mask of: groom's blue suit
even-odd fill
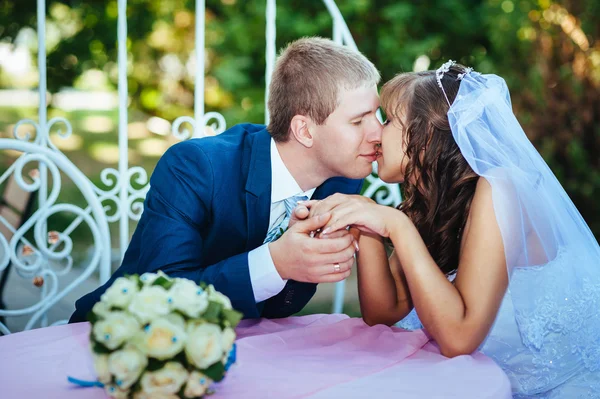
[[[268,230],[271,201],[271,181],[270,136],[264,125],[240,124],[217,136],[190,140],[172,146],[160,159],[152,175],[142,215],[120,267],[106,284],[79,299],[70,322],[84,321],[87,314],[106,289],[118,277],[127,274],[141,274],[161,270],[173,277],[184,277],[197,282],[203,281],[212,285],[231,299],[234,308],[242,312],[245,318],[267,317],[271,318],[286,317],[301,310],[315,293],[316,284],[298,282],[290,280],[279,294],[261,303],[255,302],[248,266],[248,252],[262,245]],[[334,193],[357,194],[360,190],[363,181],[338,177],[329,179],[315,190],[312,199],[322,199]]]

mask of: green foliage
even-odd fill
[[[148,357],[148,361],[147,370],[151,372],[157,371],[163,368],[167,362],[167,361],[157,359],[152,357]]]
[[[92,324],[96,323],[99,319],[99,318],[94,312],[90,311],[89,311],[86,316],[86,319]]]
[[[210,323],[219,324],[219,317],[223,309],[223,305],[221,303],[213,301],[209,301],[209,304],[207,308],[202,316],[206,321]]]
[[[225,368],[223,363],[221,362],[217,362],[211,366],[207,369],[201,370],[202,373],[214,381],[218,382],[222,380],[224,378],[225,374]]]
[[[155,286],[159,286],[163,287],[165,290],[169,290],[172,287],[175,282],[163,276],[160,276],[153,281],[152,285]]]
[[[237,327],[243,316],[242,313],[238,312],[234,310],[227,309],[223,309],[221,314],[223,321],[222,325],[223,324],[227,324],[229,327],[233,328]]]
[[[110,354],[112,351],[107,348],[102,344],[96,341],[92,337],[92,349],[94,353],[101,354]]]

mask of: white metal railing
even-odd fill
[[[107,168],[101,172],[101,181],[104,187],[97,187],[51,142],[50,131],[58,128],[58,138],[68,138],[72,133],[71,123],[65,118],[47,119],[46,51],[45,0],[37,0],[37,22],[39,83],[38,94],[39,98],[38,121],[27,119],[16,122],[14,129],[14,139],[0,139],[0,151],[12,149],[23,153],[0,178],[0,185],[13,173],[22,190],[37,193],[38,209],[21,228],[15,228],[0,216],[0,224],[6,225],[14,234],[9,241],[0,234],[0,271],[12,262],[18,275],[24,278],[35,276],[45,277],[50,282],[42,287],[39,303],[18,310],[0,310],[0,316],[31,315],[24,329],[30,329],[39,321],[41,326],[49,325],[45,312],[98,269],[100,284],[108,280],[111,272],[111,251],[108,223],[119,223],[119,253],[122,260],[129,241],[129,222],[138,221],[142,212],[142,202],[149,188],[147,171],[138,166],[129,167],[128,148],[127,25],[126,12],[127,0],[118,0],[118,102],[119,106],[118,133],[119,159],[117,169]],[[172,135],[180,140],[204,136],[208,126],[217,134],[226,130],[226,120],[220,113],[204,111],[205,41],[205,0],[195,0],[195,94],[194,117],[182,116],[172,122]],[[72,232],[82,223],[87,224],[92,232],[94,246],[91,260],[76,279],[59,289],[58,279],[72,268]],[[268,87],[276,56],[276,0],[266,0],[266,83]],[[387,185],[372,175],[367,178],[369,186],[365,194],[383,204],[396,206],[401,201],[398,185]],[[337,42],[358,49],[334,0],[322,0],[333,20],[332,38]],[[80,190],[89,205],[84,209],[68,204],[56,203],[61,184],[59,171],[67,175]],[[74,213],[76,217],[66,230],[56,233],[52,240],[48,239],[47,223],[49,216],[59,212]],[[336,283],[333,312],[339,313],[343,310],[344,282]],[[23,179],[24,165],[36,163],[38,172],[31,184]],[[32,125],[36,136],[18,134],[20,127],[26,124]],[[32,244],[23,236],[33,225],[35,239]],[[24,261],[24,247],[33,254],[34,261]],[[270,118],[266,109],[268,90],[265,90],[265,122]],[[8,328],[0,322],[0,332],[9,333]],[[64,266],[61,270],[55,270],[56,262]],[[52,182],[49,193],[48,176]]]
[[[22,226],[15,228],[0,216],[0,222],[13,233],[9,242],[0,234],[0,247],[4,256],[0,256],[0,270],[5,269],[10,261],[20,277],[29,278],[35,276],[45,280],[40,301],[30,306],[14,310],[0,310],[0,316],[14,316],[31,315],[24,329],[31,329],[40,318],[42,325],[47,325],[46,312],[78,285],[85,280],[98,268],[106,274],[110,273],[110,240],[106,215],[89,179],[62,154],[51,147],[47,148],[39,144],[13,139],[0,139],[0,151],[5,150],[19,151],[23,153],[0,178],[0,183],[4,182],[13,173],[20,188],[28,192],[39,192],[47,175],[30,174],[33,182],[28,182],[23,178],[25,169],[28,164],[35,163],[39,166],[35,170],[44,170],[49,173],[52,179],[51,191],[37,209]],[[92,232],[94,247],[91,259],[78,276],[65,287],[59,291],[59,277],[69,272],[74,264],[71,255],[73,244],[71,233],[83,221]],[[71,204],[57,203],[61,185],[61,172],[69,177],[78,187],[89,205],[86,210]],[[78,217],[65,231],[54,234],[46,231],[46,223],[51,216],[63,212],[73,213]],[[34,243],[30,242],[23,236],[33,227],[34,233]],[[11,333],[4,324],[0,322],[0,330],[5,334]]]

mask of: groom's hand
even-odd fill
[[[290,228],[298,222],[298,221],[307,219],[309,215],[310,211],[310,210],[305,204],[301,203],[299,203],[293,211],[289,221],[288,228]]]
[[[313,210],[317,204],[321,202],[321,200],[311,200],[307,201],[300,201],[294,210],[293,210],[288,227],[292,227],[296,223],[301,220],[304,220],[311,216],[316,216]],[[348,234],[352,233],[354,240],[354,245],[357,251],[359,250],[358,241],[360,234],[359,230],[353,229],[356,231],[350,231],[340,230],[336,232],[330,234],[323,238],[329,238],[327,239],[342,237]],[[320,237],[320,231],[313,231],[310,233],[311,237]],[[318,214],[325,213],[325,212],[322,211]]]
[[[345,234],[341,236],[324,239],[311,238],[311,233],[325,226],[331,218],[331,214],[326,213],[321,215],[304,220],[299,220],[292,226],[276,241],[269,243],[269,248],[275,267],[283,279],[292,279],[296,281],[316,283],[327,282],[337,282],[346,278],[350,275],[355,253],[354,238],[351,234]]]

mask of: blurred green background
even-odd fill
[[[451,57],[484,73],[496,73],[505,78],[511,90],[514,109],[531,140],[551,167],[598,239],[600,235],[600,29],[600,0],[557,1],[543,0],[431,0],[426,2],[389,0],[339,0],[338,5],[360,50],[380,69],[384,81],[403,71],[434,69]],[[47,77],[49,97],[48,115],[66,117],[73,125],[73,135],[66,139],[57,138],[60,123],[50,132],[54,142],[100,188],[100,171],[107,167],[116,167],[118,159],[117,134],[117,0],[47,0]],[[170,125],[178,116],[193,115],[194,65],[194,0],[130,0],[128,6],[128,57],[130,165],[141,165],[150,173],[161,154],[177,140],[170,134]],[[218,111],[225,116],[228,127],[243,121],[264,122],[265,49],[265,0],[206,0],[206,62],[205,93],[206,111]],[[39,76],[37,68],[36,1],[32,0],[0,0],[0,136],[12,137],[15,122],[23,118],[37,119],[36,92]],[[331,37],[332,21],[321,0],[293,0],[277,2],[277,48],[301,36],[318,35]],[[64,181],[63,201],[83,203],[76,188]],[[13,162],[15,153],[2,152],[0,172]],[[31,126],[21,126],[19,135],[31,130]]]

